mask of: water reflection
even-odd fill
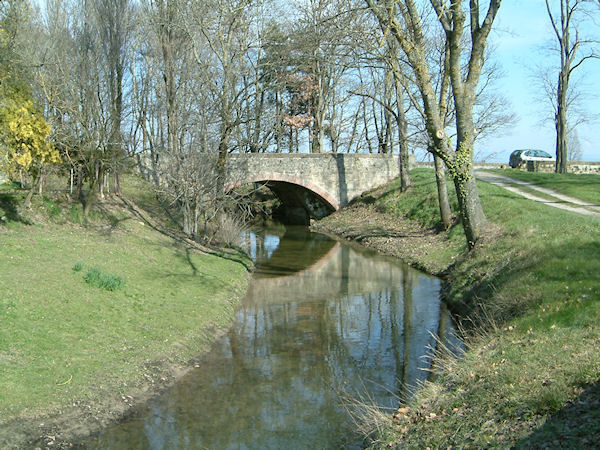
[[[340,399],[346,393],[367,392],[379,405],[397,407],[396,395],[405,395],[408,388],[426,379],[429,359],[424,357],[437,345],[434,335],[453,340],[452,324],[439,301],[439,280],[415,271],[400,263],[298,228],[287,228],[248,237],[257,265],[257,270],[247,295],[236,315],[236,323],[228,334],[202,359],[201,366],[173,388],[138,412],[132,419],[108,429],[86,444],[91,447],[198,448],[333,448],[360,446]]]

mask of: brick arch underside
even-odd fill
[[[268,174],[262,174],[246,178],[243,180],[226,185],[225,190],[227,192],[242,185],[250,183],[268,182],[270,181],[287,183],[299,186],[310,191],[319,197],[328,206],[334,211],[339,210],[339,201],[329,193],[313,183],[302,179],[302,178],[273,173]]]

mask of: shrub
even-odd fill
[[[242,242],[242,232],[244,229],[244,225],[241,220],[231,215],[223,213],[217,219],[217,227],[214,234],[214,238],[222,245],[229,247],[239,247]]]
[[[56,218],[60,215],[61,211],[61,210],[57,202],[48,197],[43,197],[43,201],[42,199],[43,204],[46,209],[48,216],[52,219]]]
[[[104,273],[98,269],[92,268],[85,274],[84,280],[90,285],[112,291],[118,290],[124,286],[125,282],[123,278],[117,275],[110,274]]]
[[[73,271],[78,272],[80,272],[83,268],[84,264],[81,262],[77,262],[73,267]]]
[[[69,213],[71,222],[74,223],[79,224],[83,224],[84,222],[83,217],[83,213],[82,208],[80,204],[72,204]]]

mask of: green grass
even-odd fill
[[[0,181],[0,193],[9,192],[11,192],[20,189],[20,187],[19,183],[15,182],[7,182],[1,183]]]
[[[393,214],[402,215],[409,219],[414,220],[426,227],[433,227],[440,228],[441,226],[439,215],[437,191],[435,177],[429,177],[431,171],[428,169],[415,169],[411,172],[412,178],[411,195],[399,195],[400,180],[395,180],[388,185],[388,189],[378,198],[376,204],[383,207],[386,211]],[[457,201],[452,181],[447,177],[447,185],[451,207],[455,212],[457,209]]]
[[[592,174],[569,174],[539,173],[527,172],[511,169],[506,169],[502,170],[493,170],[492,172],[505,176],[519,180],[533,183],[542,187],[552,189],[560,193],[574,197],[595,204],[600,204],[600,176]]]
[[[412,185],[408,194],[404,195],[399,191],[400,183],[399,179],[392,181],[375,201],[376,207],[392,215],[402,216],[418,223],[422,226],[428,228],[442,229],[442,224],[439,218],[439,210],[435,177],[430,176],[434,173],[429,169],[415,169],[411,171]],[[465,249],[465,242],[462,225],[457,222],[447,233],[447,238],[444,247],[437,249],[437,252],[423,252],[421,261],[425,267],[447,267],[452,263],[455,257]],[[457,211],[457,201],[452,182],[448,177],[447,184],[450,205],[453,211]]]
[[[120,276],[108,273],[103,272],[96,268],[89,269],[84,278],[85,282],[92,286],[105,289],[109,291],[115,291],[121,289],[125,284],[125,280]]]
[[[425,386],[410,403],[410,413],[391,422],[380,445],[421,448],[453,446],[479,448],[541,445],[583,447],[600,442],[600,423],[593,410],[600,381],[600,246],[600,221],[527,200],[491,184],[478,182],[480,195],[488,220],[503,231],[499,237],[465,255],[464,238],[459,225],[448,234],[447,247],[454,249],[454,255],[445,250],[423,258],[438,258],[441,263],[452,264],[448,277],[447,298],[454,310],[473,317],[477,326],[470,328],[466,354],[459,360],[445,360],[439,380]],[[433,171],[418,170],[410,172],[417,188],[404,195],[388,194],[375,202],[392,211],[412,210],[416,204],[437,215],[432,198],[435,187]],[[571,187],[562,191],[571,195],[586,191],[594,180],[578,175],[570,178]],[[579,420],[575,406],[588,403],[587,420]],[[423,219],[416,215],[422,223],[436,222],[433,217]],[[562,436],[555,430],[571,430]],[[556,187],[555,181],[546,187]]]
[[[235,301],[245,288],[247,271],[243,265],[215,256],[195,253],[150,228],[117,207],[97,214],[98,218],[90,228],[84,228],[67,220],[78,207],[55,200],[40,199],[34,196],[36,208],[48,210],[47,224],[24,224],[17,200],[0,203],[0,216],[11,217],[4,224],[0,223],[0,324],[0,422],[5,423],[16,418],[27,419],[63,410],[75,402],[93,405],[107,396],[126,393],[133,387],[144,385],[152,374],[149,363],[164,361],[184,363],[208,347],[217,330],[227,327],[232,321]],[[97,268],[96,278],[118,290],[95,288],[91,268]]]
[[[527,185],[524,185],[512,182],[505,182],[510,187],[516,188],[521,191],[535,196],[543,200],[550,202],[556,202],[557,198],[551,195],[536,189]]]

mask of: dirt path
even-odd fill
[[[534,184],[518,180],[492,173],[479,170],[474,172],[477,179],[491,183],[504,188],[512,192],[534,201],[546,204],[550,206],[576,213],[589,216],[600,217],[600,205],[595,204],[591,204],[582,200],[559,193],[551,189],[541,187]],[[540,197],[516,186],[522,186],[545,195]]]

